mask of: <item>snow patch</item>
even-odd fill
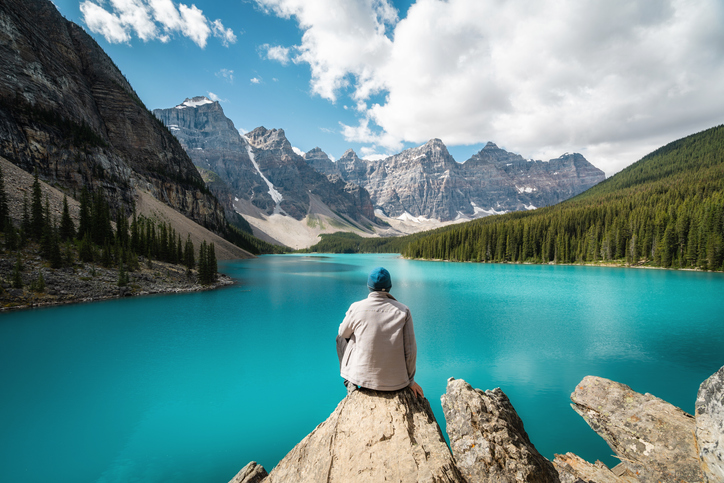
[[[283,198],[280,192],[275,189],[273,185],[266,177],[262,172],[259,167],[257,163],[251,146],[248,139],[244,135],[244,140],[247,141],[246,149],[250,159],[253,165],[257,171],[268,187],[268,192],[272,198],[275,204],[274,214],[278,214],[282,212],[280,204]]]
[[[192,99],[187,99],[181,104],[175,107],[177,109],[184,109],[187,107],[191,107],[195,108],[207,104],[213,104],[213,101],[205,97],[197,97]]]
[[[526,209],[527,210],[533,210],[538,209],[532,204],[528,205],[524,205],[524,206]]]
[[[178,125],[174,124],[172,125],[168,125],[167,127],[172,131],[180,131],[180,129]]]
[[[430,219],[422,215],[417,217],[412,216],[411,214],[406,211],[401,215],[395,218],[399,220],[417,223],[432,222],[438,222],[438,220]]]
[[[537,188],[529,187],[525,186],[523,187],[519,187],[516,185],[515,187],[518,192],[522,194],[523,193],[531,193],[537,191]]]

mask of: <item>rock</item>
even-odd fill
[[[529,483],[558,482],[559,478],[553,464],[541,455],[530,441],[522,422],[509,400],[500,388],[483,392],[473,388],[463,380],[452,379],[448,380],[446,393],[441,399],[446,421],[450,445],[459,469],[469,483],[484,482],[525,482]]]
[[[637,393],[627,386],[607,379],[587,375],[571,395],[572,406],[600,436],[604,438],[629,470],[642,482],[685,482],[692,483],[702,481],[703,477],[699,464],[699,454],[694,436],[695,418],[674,406],[652,395]]]
[[[268,474],[264,467],[253,461],[252,461],[239,471],[237,474],[229,483],[259,483],[268,476]]]
[[[381,160],[360,159],[352,150],[348,150],[335,164],[314,150],[305,157],[312,167],[327,175],[338,174],[346,181],[357,184],[367,190],[375,207],[381,209],[390,217],[398,217],[407,213],[415,217],[421,216],[442,221],[486,216],[490,214],[552,205],[576,195],[605,179],[605,173],[590,164],[581,154],[567,154],[547,162],[527,160],[520,155],[508,152],[490,142],[479,152],[463,163],[456,162],[440,139],[432,139],[427,143]]]
[[[637,483],[638,481],[628,469],[619,465],[613,470],[609,469],[604,463],[597,461],[594,465],[569,452],[565,455],[556,455],[553,464],[558,472],[561,483],[575,483],[578,481],[601,483]]]
[[[268,483],[329,482],[361,483],[385,481],[406,482],[465,482],[456,466],[427,400],[416,398],[408,388],[399,391],[383,392],[361,389],[342,400],[330,417],[307,436],[289,452],[264,481]]]
[[[724,481],[724,461],[723,457],[724,447],[724,366],[700,385],[696,402],[696,439],[699,450],[699,456],[702,471],[706,480],[711,483]]]

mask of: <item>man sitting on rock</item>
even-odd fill
[[[340,373],[350,394],[360,387],[381,391],[396,391],[409,386],[413,393],[419,397],[424,397],[423,390],[414,380],[416,369],[416,344],[412,319],[409,308],[390,295],[391,279],[389,272],[382,267],[376,267],[369,275],[367,284],[370,292],[367,298],[352,304],[338,330],[337,343],[337,351],[340,362]]]

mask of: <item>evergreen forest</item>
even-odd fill
[[[31,243],[38,243],[40,256],[48,262],[51,268],[71,267],[77,262],[94,263],[107,268],[117,268],[119,273],[118,286],[128,285],[128,272],[139,270],[139,257],[144,257],[149,265],[154,260],[187,266],[189,276],[192,269],[198,268],[197,282],[207,285],[216,281],[217,267],[214,244],[203,241],[197,253],[189,235],[185,239],[169,224],[133,214],[130,224],[122,210],[116,211],[114,231],[109,204],[100,189],[92,194],[84,188],[79,197],[80,207],[79,222],[77,228],[70,215],[66,196],[64,197],[61,217],[58,221],[51,216],[48,199],[43,200],[40,183],[36,171],[29,201],[26,195],[23,205],[23,214],[20,227],[15,227],[10,217],[2,172],[0,169],[0,226],[4,235],[4,250],[8,252],[20,251]],[[14,288],[20,288],[19,275],[15,274],[13,278]],[[16,273],[21,270],[20,258],[18,254]]]
[[[309,250],[343,252],[365,251],[374,252],[398,252],[408,258],[458,261],[526,263],[591,263],[713,270],[724,270],[724,126],[718,126],[671,143],[653,152],[610,178],[579,195],[556,205],[525,212],[516,212],[483,218],[393,240],[384,239],[373,242],[354,240],[349,237],[329,236]]]

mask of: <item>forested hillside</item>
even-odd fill
[[[607,180],[576,197],[552,207],[485,218],[468,223],[437,230],[406,245],[402,252],[407,257],[458,261],[560,263],[618,262],[631,264],[678,268],[724,269],[724,126],[719,126],[671,143],[659,149]]]

